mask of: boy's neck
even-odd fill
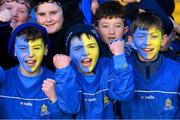
[[[22,75],[29,77],[33,77],[37,76],[41,73],[43,69],[40,67],[35,71],[33,72],[29,72],[24,69],[20,66],[19,68]]]
[[[138,59],[143,62],[151,62],[155,61],[158,57],[158,55],[151,59],[143,59],[138,53]]]

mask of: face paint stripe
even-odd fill
[[[149,30],[145,30],[138,28],[136,30],[134,34],[134,35],[133,39],[134,43],[138,49],[138,54],[143,57],[141,58],[148,60],[146,59],[151,59],[157,56],[162,42],[162,34],[160,30],[155,27],[150,27]]]
[[[97,61],[99,54],[99,48],[95,39],[93,39],[95,38],[91,36],[87,36],[84,32],[81,36],[82,42],[83,42],[84,50],[85,54],[83,54],[88,56],[84,56],[92,61],[89,62],[91,64],[87,67],[85,67],[89,70],[87,71],[92,71],[94,68],[97,62]],[[88,62],[86,63],[88,64]]]

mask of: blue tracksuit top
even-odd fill
[[[132,67],[126,63],[125,59],[125,55],[122,55],[119,60],[121,64],[121,67],[116,68],[116,66],[114,69],[114,65],[113,60],[106,58],[99,58],[95,69],[96,78],[93,82],[89,83],[84,79],[82,73],[80,73],[74,65],[73,63],[67,67],[62,69],[58,69],[56,72],[57,82],[56,80],[57,86],[56,84],[59,98],[59,105],[64,108],[68,108],[65,111],[68,113],[75,114],[75,118],[78,119],[104,119],[108,118],[111,119],[116,118],[115,112],[114,109],[114,105],[116,102],[116,100],[124,101],[128,100],[133,97],[134,89],[133,76],[132,71]],[[123,61],[127,65],[125,66],[123,65]]]
[[[44,67],[43,68],[43,72],[38,81],[33,85],[29,88],[25,88],[18,77],[18,73],[19,65],[18,65],[6,71],[5,72],[6,77],[4,81],[1,81],[0,88],[0,118],[3,119],[43,119],[58,118],[62,118],[63,116],[61,111],[60,110],[57,102],[53,104],[52,104],[42,90],[41,91],[43,81],[49,78],[53,79],[54,77],[54,73]]]
[[[147,80],[148,66],[147,67],[145,71],[145,76],[147,77],[144,77],[142,72],[141,71],[142,69],[137,66],[134,61],[138,59],[134,56],[131,60],[134,72],[134,76],[135,92],[133,99],[127,102],[121,102],[120,107],[121,111],[120,115],[121,113],[122,118],[129,119],[180,119],[180,64],[177,62],[165,57],[161,55],[160,54],[160,59],[154,62],[159,62],[157,61],[162,60],[157,64],[156,65],[155,64],[156,69],[154,69],[153,74]]]

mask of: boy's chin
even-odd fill
[[[149,57],[145,57],[139,56],[139,59],[144,62],[149,62],[153,61],[157,59],[157,56]]]
[[[80,72],[84,74],[89,75],[93,74],[93,71],[92,70],[88,70],[87,68],[87,70],[83,69],[79,69]]]

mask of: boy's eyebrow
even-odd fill
[[[19,47],[29,47],[26,45],[16,45]]]
[[[33,45],[33,47],[40,46],[42,46],[42,44],[35,44],[37,45]]]
[[[17,3],[24,4],[29,10],[30,8],[30,6],[28,2],[24,0],[8,0],[5,2],[11,2],[16,1]]]
[[[143,27],[139,27],[139,30],[146,31],[149,29]]]
[[[92,43],[88,44],[88,46],[95,45],[97,44],[95,43]]]

